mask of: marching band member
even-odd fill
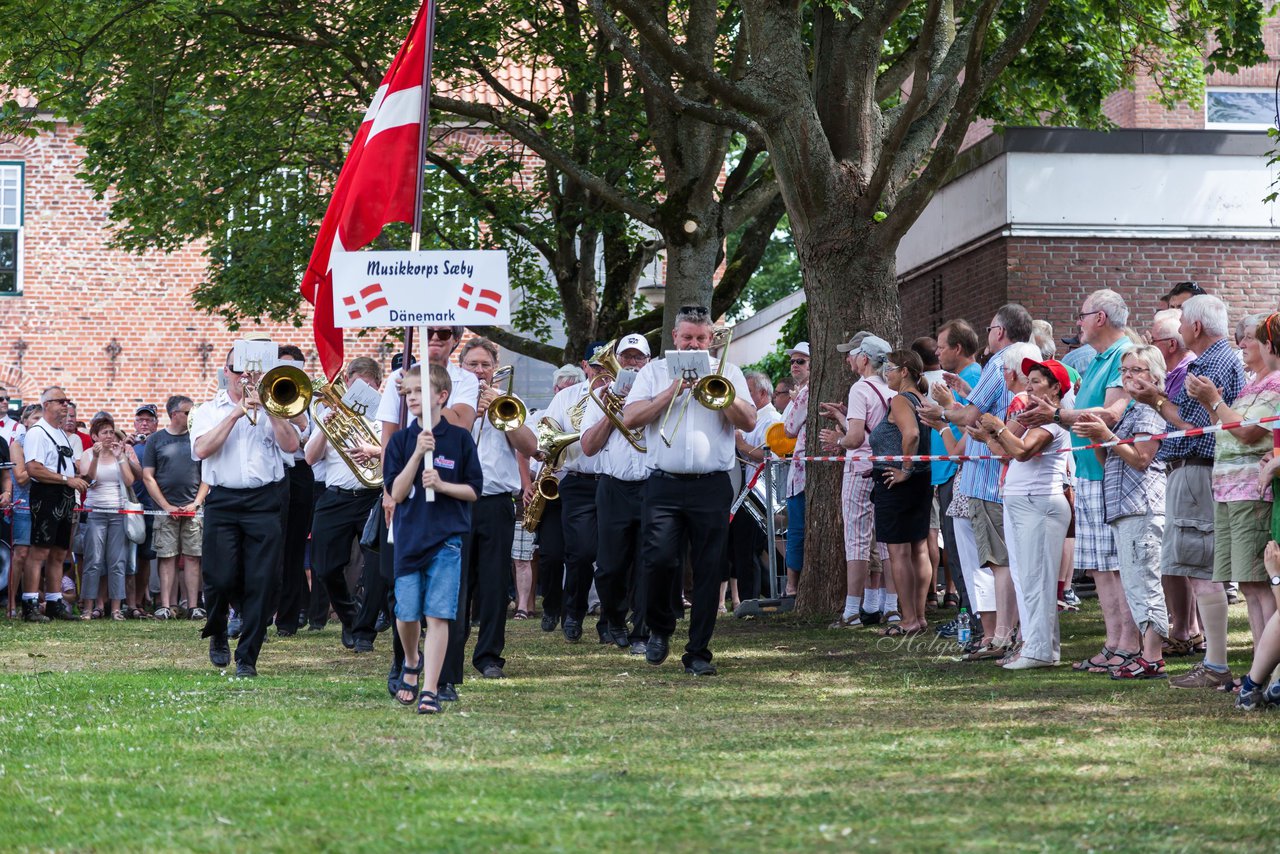
[[[299,431],[290,421],[267,414],[254,386],[244,379],[244,371],[237,371],[230,351],[224,366],[228,386],[198,410],[192,430],[192,458],[202,461],[202,477],[211,487],[206,501],[203,544],[205,593],[208,617],[201,636],[210,638],[209,658],[217,668],[230,664],[227,624],[231,600],[238,595],[243,630],[235,652],[237,677],[256,677],[256,662],[271,616],[273,594],[280,581],[282,547],[281,523],[287,500],[284,454],[292,455],[299,447]],[[255,410],[256,425],[247,415]]]
[[[543,590],[541,628],[542,632],[553,632],[561,619],[565,588],[565,541],[561,500],[550,500],[543,505],[540,522],[535,530],[538,558],[538,577],[541,581]],[[581,367],[566,363],[553,374],[553,399],[563,391],[585,381],[586,375]],[[549,410],[543,410],[530,417],[537,423],[549,414]],[[538,467],[537,474],[541,474],[541,462],[530,462]],[[562,469],[557,473],[558,481],[563,479],[564,473]],[[561,423],[562,429],[571,430],[571,426]],[[532,490],[526,504],[533,499]]]
[[[309,595],[304,560],[307,541],[310,534],[314,500],[315,478],[311,467],[305,459],[304,450],[301,446],[295,453],[286,455],[288,494],[285,511],[282,575],[274,610],[277,633],[283,637],[294,635],[301,624],[300,616],[305,611]],[[294,345],[281,345],[278,349],[278,361],[305,370],[305,357],[300,348]],[[291,420],[301,431],[301,442],[305,444],[310,437],[311,426],[309,413],[305,410]]]
[[[307,464],[323,463],[326,480],[324,490],[315,506],[312,526],[312,569],[315,583],[323,585],[343,628],[343,644],[358,653],[372,651],[375,632],[372,625],[357,625],[359,610],[348,586],[345,571],[351,557],[353,543],[359,541],[373,507],[378,503],[381,487],[368,487],[355,473],[327,436],[317,424],[305,448]],[[381,381],[381,368],[372,358],[362,357],[351,361],[346,370],[347,388],[361,379],[372,389],[377,389]],[[358,464],[381,457],[381,445],[361,444],[347,450]],[[368,589],[376,586],[371,579],[379,574],[374,566],[365,575]],[[363,418],[375,437],[380,428],[370,417]],[[338,413],[327,411],[319,414],[321,418],[333,419]],[[377,607],[371,609],[376,620]]]
[[[669,405],[696,384],[679,378],[670,379],[665,358],[648,363],[638,376],[623,413],[627,428],[645,428],[649,476],[644,489],[642,556],[645,580],[645,618],[650,630],[645,660],[656,666],[665,661],[677,619],[676,607],[686,551],[691,551],[694,585],[688,640],[683,658],[686,672],[698,676],[716,674],[709,647],[719,606],[720,578],[733,493],[728,472],[735,464],[735,430],[752,431],[757,415],[741,369],[729,363],[725,353],[718,371],[735,390],[734,402],[716,411],[692,401],[668,446],[661,435]],[[678,351],[710,350],[714,339],[710,310],[701,306],[685,306],[677,314],[672,338]]]
[[[483,476],[482,494],[471,508],[471,533],[463,538],[462,588],[471,592],[462,596],[458,616],[451,625],[443,673],[456,675],[461,682],[465,644],[470,632],[473,600],[479,627],[471,664],[486,678],[504,678],[505,623],[509,588],[512,580],[511,561],[517,499],[522,493],[521,464],[516,452],[528,456],[537,451],[537,438],[527,424],[503,432],[486,417],[490,406],[505,391],[494,384],[494,374],[498,366],[498,347],[486,338],[473,338],[464,345],[460,357],[461,366],[478,378],[482,389],[476,406],[477,417],[470,432],[476,443]]]
[[[564,451],[559,501],[561,512],[565,561],[562,628],[565,639],[573,644],[581,640],[582,622],[586,614],[597,549],[596,490],[601,475],[600,458],[585,456],[577,442]],[[589,348],[586,370],[587,379],[557,393],[545,413],[569,432],[581,431],[587,407],[595,406],[587,398],[588,391],[604,371],[591,360],[604,343],[600,341]]]
[[[644,654],[648,632],[644,619],[643,589],[637,569],[640,553],[641,513],[644,485],[648,477],[645,452],[636,450],[599,405],[591,404],[584,415],[581,450],[584,455],[599,458],[602,475],[598,483],[595,497],[599,541],[606,546],[598,550],[595,580],[601,603],[602,638],[636,654]],[[622,369],[635,372],[643,368],[650,359],[650,348],[644,336],[631,334],[621,338],[615,350]],[[628,383],[615,391],[624,398],[632,385]],[[627,611],[630,603],[633,620],[630,632],[627,627]]]

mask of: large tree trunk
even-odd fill
[[[662,336],[663,349],[670,346],[675,314],[685,305],[711,306],[715,271],[722,258],[723,235],[715,223],[702,222],[692,235],[685,232],[683,226],[684,218],[665,229],[663,236],[666,243],[666,268]]]
[[[820,429],[834,425],[819,415],[820,402],[846,402],[852,377],[836,347],[861,330],[868,330],[897,345],[900,325],[895,262],[896,246],[884,246],[872,227],[859,232],[837,218],[827,218],[828,228],[817,228],[813,234],[796,236],[808,307],[811,366],[809,408],[806,437],[808,455],[824,454],[817,437]],[[844,464],[837,462],[812,462],[807,464],[806,497],[805,565],[796,608],[801,614],[832,614],[841,609],[846,591],[846,581],[841,488]]]

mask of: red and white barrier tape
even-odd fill
[[[761,462],[755,469],[746,487],[737,498],[732,505],[730,509],[730,522],[732,522],[734,516],[751,492],[765,468],[768,462],[767,460]]]
[[[1192,438],[1221,431],[1262,425],[1280,421],[1280,414],[1254,419],[1167,432],[1159,434],[1139,434],[1129,438],[1041,452],[1037,455],[1048,453],[1071,453],[1102,448],[1107,448],[1144,441]],[[1012,457],[1004,455],[855,455],[849,456],[815,455],[811,456],[774,458],[779,462],[794,461],[817,462],[844,462],[848,460],[891,462],[920,462],[943,461],[965,462],[986,460],[1009,461]]]
[[[92,508],[85,506],[77,506],[73,512],[81,512],[122,515],[157,516],[168,516],[189,518],[200,517],[202,513],[195,511],[187,511],[177,510],[173,511],[120,508]],[[16,508],[30,508],[30,504],[26,502],[16,502],[10,506]]]

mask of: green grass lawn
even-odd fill
[[[268,643],[259,661],[260,679],[235,681],[210,668],[195,625],[172,622],[24,625],[0,619],[0,848],[7,850],[595,850],[1157,850],[1270,849],[1280,753],[1275,735],[1280,716],[1238,714],[1223,694],[1170,690],[1163,681],[1128,684],[1060,669],[1006,673],[991,664],[956,664],[943,649],[888,647],[867,630],[833,632],[793,620],[744,623],[722,618],[713,644],[720,676],[698,681],[684,675],[675,656],[659,669],[616,650],[541,633],[536,621],[508,623],[508,680],[466,682],[460,702],[436,718],[420,717],[390,701],[384,687],[387,637],[372,656],[357,657],[340,648],[336,628]],[[1100,646],[1096,602],[1063,620],[1064,658],[1082,658]],[[1233,671],[1248,667],[1243,605],[1232,608]]]

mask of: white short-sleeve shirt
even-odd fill
[[[660,434],[665,414],[660,415],[645,427],[646,463],[649,469],[681,474],[705,474],[730,470],[734,467],[736,454],[735,429],[722,411],[713,411],[691,400],[683,420],[672,438],[672,447],[667,447]],[[627,404],[651,400],[673,384],[664,359],[653,360],[641,370],[627,399]],[[734,388],[738,399],[749,400],[749,393],[743,372],[736,365],[725,363],[721,372]],[[677,396],[668,431],[672,433],[683,399],[691,393],[685,391]]]
[[[451,407],[457,404],[465,404],[476,409],[479,395],[479,384],[475,375],[450,362],[446,368],[452,382],[452,390],[445,406]],[[396,392],[397,382],[404,374],[400,368],[390,374],[383,387],[380,404],[377,411],[376,420],[399,426],[402,395]],[[408,424],[414,423],[417,419],[410,414]]]
[[[53,425],[42,417],[28,432],[24,444],[24,454],[26,461],[38,461],[51,472],[66,475],[70,478],[78,476],[75,464],[83,453],[83,447],[79,440],[74,441],[61,429]],[[70,456],[59,449],[70,449]]]

